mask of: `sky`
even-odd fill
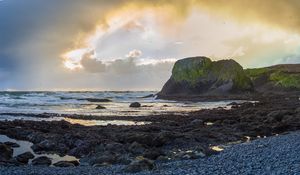
[[[230,0],[117,0],[0,0],[0,90],[159,90],[171,75],[172,66],[176,60],[192,56],[207,56],[213,60],[228,59],[233,59],[240,63],[244,68],[251,68],[275,65],[300,63],[300,0]]]

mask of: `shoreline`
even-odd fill
[[[0,134],[6,135],[14,139],[21,140],[26,140],[33,143],[33,151],[36,153],[55,153],[61,155],[70,155],[80,159],[81,165],[98,166],[123,165],[128,166],[138,158],[144,158],[154,163],[162,161],[173,162],[189,159],[202,159],[218,153],[212,149],[212,146],[216,146],[232,142],[246,142],[250,137],[250,140],[255,140],[259,137],[279,135],[288,132],[300,130],[300,102],[298,97],[285,97],[279,96],[271,98],[263,98],[258,102],[253,103],[247,102],[240,104],[232,104],[232,109],[228,110],[223,108],[207,109],[203,109],[199,111],[189,112],[186,116],[170,114],[164,114],[152,116],[125,117],[127,119],[133,119],[143,121],[152,122],[150,124],[134,126],[118,126],[114,125],[100,126],[84,126],[63,121],[24,121],[20,120],[10,121],[0,121]],[[111,120],[115,119],[124,118],[119,116],[107,117]],[[79,116],[72,116],[75,118]]]

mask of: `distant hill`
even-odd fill
[[[294,91],[300,91],[300,64],[292,64],[278,65],[269,67],[253,69],[248,69],[244,70],[240,64],[233,60],[227,60],[213,61],[209,58],[205,57],[192,57],[179,60],[174,65],[170,79],[166,82],[162,89],[158,94],[160,96],[189,96],[193,95],[212,96],[245,94],[260,93],[282,93]]]
[[[263,93],[282,93],[292,91],[299,91],[300,89],[300,64],[286,64],[282,65],[277,65],[269,67],[253,69],[246,69],[245,71],[248,77],[250,77],[254,85],[256,91]]]

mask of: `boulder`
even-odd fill
[[[41,156],[41,157],[36,158],[33,160],[32,161],[32,165],[45,166],[50,166],[52,162],[51,159],[45,156]]]
[[[107,108],[101,105],[97,105],[96,109],[105,109]]]
[[[130,173],[135,173],[143,171],[148,171],[154,169],[155,166],[153,161],[143,157],[137,157],[136,160],[133,161],[123,169],[125,172]]]
[[[30,152],[25,152],[25,153],[18,155],[16,158],[17,161],[23,164],[27,164],[29,161],[29,160],[34,158],[34,155]]]
[[[182,59],[176,62],[173,68],[171,77],[166,83],[158,94],[159,97],[170,96],[202,95],[218,95],[239,94],[245,92],[249,92],[253,91],[253,85],[250,79],[243,70],[242,66],[233,60],[228,60],[212,61],[206,57],[194,57]]]
[[[94,156],[90,158],[90,165],[94,165],[98,164],[96,165],[108,164],[112,164],[117,163],[118,157],[119,156],[114,153],[107,151],[102,153],[98,153],[94,155],[92,155]]]
[[[135,102],[131,103],[129,107],[133,108],[137,108],[141,107],[141,104],[138,102]]]
[[[13,149],[9,146],[5,144],[0,144],[0,162],[3,161],[7,161],[11,159],[13,155]]]
[[[77,160],[75,161],[60,161],[56,163],[53,164],[54,166],[59,167],[72,167],[79,166],[79,162]]]
[[[133,142],[129,147],[128,149],[134,154],[143,154],[141,153],[145,152],[145,147],[139,143],[137,142]]]

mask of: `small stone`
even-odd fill
[[[26,152],[22,154],[21,154],[16,157],[16,160],[21,163],[26,164],[30,161],[29,160],[34,158],[34,155],[30,152]]]
[[[79,165],[79,162],[77,161],[60,161],[58,162],[53,164],[54,166],[59,167],[74,167]]]
[[[106,109],[106,107],[99,105],[97,105],[96,109]]]
[[[135,103],[131,103],[129,107],[133,108],[137,108],[141,107],[141,104],[138,102],[133,102]]]

